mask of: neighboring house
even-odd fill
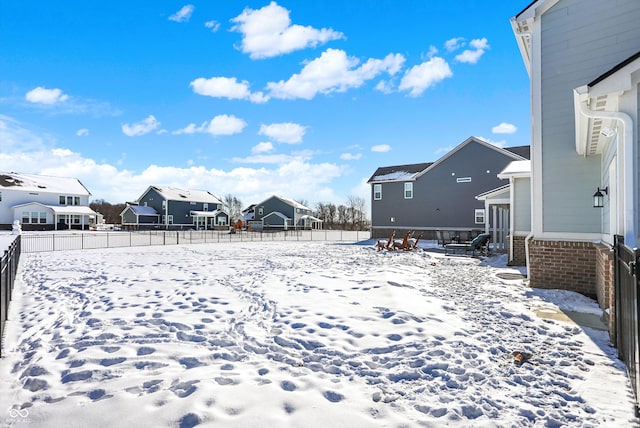
[[[140,229],[157,228],[173,229],[186,227],[200,229],[209,229],[229,227],[229,214],[223,210],[223,202],[208,191],[198,190],[187,190],[171,187],[150,186],[135,202],[127,204],[121,215],[123,227]]]
[[[255,208],[256,204],[251,204],[241,212],[242,217],[242,221],[246,223],[246,222],[254,219]]]
[[[602,308],[611,307],[613,260],[610,250],[614,235],[622,235],[629,246],[638,246],[638,132],[640,65],[640,2],[633,0],[604,1],[600,0],[539,0],[533,2],[510,21],[530,78],[532,139],[531,176],[532,209],[531,214],[531,234],[525,241],[529,259],[528,271],[531,285],[535,287],[569,289],[597,297]],[[605,196],[603,207],[593,207],[593,196],[599,192]]]
[[[0,229],[11,229],[14,221],[19,221],[25,231],[41,230],[80,229],[87,229],[95,223],[98,214],[89,208],[89,198],[91,194],[87,189],[78,179],[29,174],[0,172]]]
[[[525,266],[526,262],[525,239],[531,232],[531,161],[526,161],[516,161],[512,162],[502,171],[498,174],[498,178],[509,180],[508,190],[509,210],[508,251],[508,265]],[[492,203],[489,199],[488,203]]]
[[[304,205],[293,200],[275,195],[255,205],[254,210],[254,219],[248,223],[254,230],[261,228],[266,230],[271,229],[280,229],[284,230],[293,229],[320,229],[322,226],[322,220],[312,216],[312,210]]]
[[[484,232],[486,215],[484,203],[476,199],[477,195],[505,184],[496,176],[506,165],[515,160],[524,160],[529,158],[529,146],[500,148],[472,136],[435,162],[385,167],[378,168],[368,181],[371,186],[371,210],[372,236],[377,238],[386,237],[395,230],[397,234],[410,230],[421,233],[428,239],[434,239],[436,230]]]

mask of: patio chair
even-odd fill
[[[411,233],[410,231],[406,232],[404,236],[402,241],[396,239],[393,243],[393,249],[396,250],[403,250],[407,249],[409,237]]]
[[[409,238],[407,243],[409,247],[404,249],[409,250],[417,249],[417,247],[418,243],[422,236],[422,234],[421,234],[416,238],[412,238],[414,237]]]
[[[385,249],[389,250],[393,248],[392,247],[394,242],[395,233],[395,229],[391,234],[388,240],[378,240],[376,244],[377,250],[381,251]]]
[[[450,244],[445,244],[445,254],[447,255],[451,253],[462,252],[465,254],[471,253],[473,255],[477,253],[482,254],[489,255],[489,246],[488,246],[491,235],[488,233],[483,233],[475,237],[472,241],[468,243]]]

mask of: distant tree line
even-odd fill
[[[365,212],[366,208],[366,203],[364,198],[355,196],[347,196],[347,204],[336,205],[330,202],[320,202],[316,204],[315,210],[313,215],[323,221],[323,228],[328,229],[359,230],[367,230],[370,224]]]
[[[108,202],[103,199],[98,199],[91,202],[89,206],[92,210],[101,214],[104,216],[104,220],[106,224],[121,224],[121,219],[120,215],[125,208],[126,208],[126,204],[122,203],[116,204],[112,204]]]

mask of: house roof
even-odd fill
[[[640,51],[618,63],[586,85],[574,88],[574,107],[576,134],[575,132],[576,153],[585,156],[602,154],[617,132],[624,132],[634,126],[630,123],[620,127],[618,120],[624,120],[624,116],[616,115],[620,110],[620,96],[636,87],[632,77],[640,68]]]
[[[280,196],[274,195],[264,200],[258,204],[253,205],[255,206],[258,205],[262,205],[267,201],[272,198],[276,198],[280,200],[288,205],[293,206],[291,207],[307,210],[311,210],[311,209],[300,203],[291,199]]]
[[[206,217],[214,218],[220,214],[223,213],[223,214],[227,214],[226,212],[221,210],[207,211],[197,211],[193,210],[189,212],[191,216]]]
[[[189,190],[172,187],[150,186],[143,194],[143,196],[152,188],[158,192],[161,196],[167,200],[176,201],[198,202],[207,203],[222,204],[222,201],[210,192],[202,190]]]
[[[632,63],[640,58],[640,51],[621,62],[616,65],[612,68],[596,78],[591,82],[587,84],[588,87],[592,87],[605,80]]]
[[[465,146],[473,142],[478,143],[507,156],[515,160],[521,160],[528,159],[530,155],[530,146],[517,146],[509,148],[501,148],[475,137],[470,137],[435,162],[385,167],[379,167],[368,181],[368,183],[390,182],[411,181],[415,180],[447,159]]]
[[[503,202],[506,194],[507,199],[509,198],[510,184],[506,184],[497,188],[495,188],[480,194],[475,197],[478,200],[495,200],[499,202]]]
[[[94,216],[98,214],[87,206],[83,206],[79,205],[75,206],[73,205],[63,206],[51,205],[47,205],[37,202],[31,202],[17,205],[10,207],[14,209],[34,205],[42,206],[51,210],[56,214],[77,215],[87,215]]]
[[[411,181],[421,172],[428,168],[433,162],[424,163],[379,167],[368,181],[369,183],[373,182],[394,181]]]
[[[59,177],[10,172],[0,172],[0,188],[20,190],[30,192],[54,193],[64,195],[75,195],[88,196],[92,194],[87,189],[77,178]]]
[[[155,210],[155,208],[149,206],[133,205],[128,206],[128,207],[134,214],[139,215],[156,216],[160,214]]]
[[[531,160],[524,160],[522,161],[514,161],[508,164],[497,176],[501,179],[506,179],[510,177],[514,177],[518,176],[523,177],[530,176],[531,172]]]
[[[290,219],[285,215],[279,212],[273,211],[275,212],[268,213],[267,215],[263,216],[263,219],[273,215],[277,216],[285,220],[286,220]]]
[[[530,159],[530,147],[528,144],[527,146],[523,146],[505,147],[505,150],[509,151],[525,159]]]

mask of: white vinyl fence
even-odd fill
[[[252,232],[242,231],[235,233],[231,233],[224,231],[202,231],[191,230],[187,231],[149,231],[127,232],[81,232],[59,233],[22,233],[22,253],[87,249],[164,245],[215,243],[249,242],[256,241],[321,241],[356,242],[370,239],[370,231],[313,230],[293,230],[273,232]]]

